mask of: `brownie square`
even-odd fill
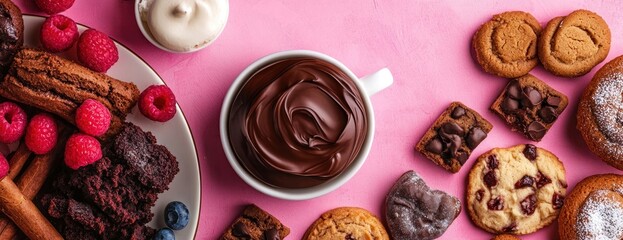
[[[492,105],[490,109],[503,119],[510,126],[512,131],[519,131],[529,139],[535,141],[540,141],[552,126],[558,117],[568,105],[568,100],[566,96],[532,75],[528,74],[519,78],[510,80],[505,88]]]
[[[268,239],[272,240],[283,239],[290,233],[290,229],[273,216],[253,204],[246,207],[242,213],[242,215],[235,220],[232,224],[224,233],[221,237],[221,240],[243,240]]]
[[[472,152],[487,136],[493,126],[478,113],[459,102],[453,102],[437,119],[421,139],[416,146],[416,150],[438,165],[453,173],[458,172],[463,164],[467,161]]]

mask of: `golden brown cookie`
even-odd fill
[[[491,239],[492,240],[521,240],[521,239],[513,235],[505,234],[501,235],[498,235]]]
[[[569,240],[592,239],[623,239],[623,176],[611,174],[589,176],[577,184],[574,189],[570,192],[560,212],[558,231],[561,239]]]
[[[489,232],[497,234],[505,233],[516,234],[526,234],[534,232],[552,223],[558,215],[559,209],[562,207],[567,186],[565,176],[565,170],[562,163],[555,155],[548,151],[530,144],[505,148],[495,148],[481,155],[478,159],[469,173],[466,200],[469,216],[476,225]]]
[[[577,127],[589,149],[601,159],[610,165],[618,169],[623,170],[623,128],[620,126],[623,121],[623,79],[623,56],[620,56],[605,64],[601,69],[599,69],[585,90],[579,102],[577,117]]]
[[[389,240],[389,237],[383,225],[378,218],[365,209],[354,207],[340,207],[326,212],[309,227],[302,240],[333,240],[356,239],[385,240]]]
[[[567,16],[561,17],[557,17],[549,21],[539,38],[538,51],[539,58],[545,69],[556,75],[566,77],[575,77],[583,75],[591,71],[591,69],[606,58],[610,49],[611,34],[607,23],[598,15],[590,11],[584,10],[576,10]]]
[[[539,23],[533,16],[528,13],[516,11],[494,15],[492,19],[482,25],[475,34],[472,40],[472,45],[475,51],[476,58],[484,71],[501,77],[510,78],[514,78],[522,76],[526,74],[538,64],[537,49],[537,39],[541,31],[541,27]]]

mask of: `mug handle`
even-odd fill
[[[369,97],[377,93],[393,84],[393,76],[391,72],[390,72],[388,68],[382,68],[376,72],[366,76],[359,79],[362,84],[365,91]]]

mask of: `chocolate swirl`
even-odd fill
[[[229,115],[228,132],[233,151],[242,165],[258,179],[272,186],[287,188],[303,188],[318,185],[338,175],[345,170],[358,155],[367,134],[368,123],[366,109],[362,97],[353,80],[337,67],[325,61],[313,58],[300,57],[275,61],[261,68],[249,77],[234,99]]]

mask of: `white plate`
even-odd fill
[[[150,131],[156,136],[158,143],[166,146],[177,159],[180,171],[169,186],[169,190],[159,195],[156,205],[152,210],[155,214],[154,218],[148,225],[157,229],[165,226],[163,214],[166,204],[172,201],[180,201],[186,204],[190,212],[190,221],[187,227],[179,231],[175,231],[176,239],[193,239],[197,230],[200,206],[201,189],[200,182],[200,176],[197,153],[191,133],[185,118],[178,104],[176,117],[165,123],[159,123],[147,119],[135,107],[127,120],[136,124],[146,131]],[[151,85],[164,83],[154,70],[138,56],[116,41],[120,60],[106,73],[114,78],[135,83],[141,91]],[[25,37],[25,46],[40,46],[39,37],[39,30],[45,18],[37,16],[24,15]],[[64,55],[71,59],[75,59],[75,47]],[[77,25],[80,32],[88,28],[84,26]]]

